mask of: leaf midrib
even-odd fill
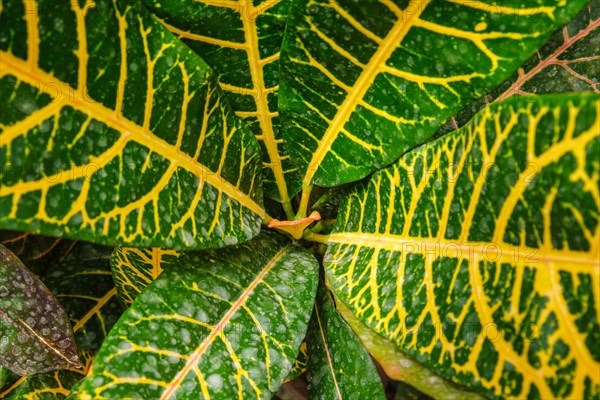
[[[42,336],[36,332],[33,328],[20,318],[14,319],[10,316],[4,310],[0,308],[0,316],[9,321],[11,325],[18,329],[22,333],[30,339],[31,341],[36,343],[39,347],[47,352],[50,350],[69,365],[76,367],[80,367],[82,365],[79,365],[68,358],[58,350]]]
[[[319,328],[319,332],[320,336],[325,352],[327,359],[328,368],[331,374],[336,392],[338,399],[342,400],[343,399],[336,376],[333,364],[333,361],[325,333],[322,324],[320,316],[320,311],[316,301],[314,305],[315,307],[315,315],[316,315]]]
[[[429,0],[412,0],[406,8],[413,9],[412,6],[416,6],[417,12],[408,14],[404,19],[399,17],[390,31],[382,41],[378,49],[371,58],[355,83],[352,87],[351,93],[347,96],[339,107],[339,111],[331,121],[312,158],[308,165],[311,166],[320,166],[330,148],[350,116],[354,111],[357,105],[367,92],[374,77],[380,72],[381,64],[388,60],[398,44],[401,42],[412,27],[412,21],[420,16],[429,3]],[[315,174],[320,168],[308,168],[303,181],[303,185],[307,187],[312,184],[312,180]]]
[[[589,24],[588,26],[567,40],[549,56],[539,62],[536,66],[526,73],[520,67],[518,79],[506,90],[497,98],[493,102],[499,102],[512,96],[520,92],[520,89],[531,79],[547,67],[554,64],[559,57],[574,44],[584,37],[588,35],[591,31],[600,26],[600,19],[599,19]]]
[[[208,348],[214,341],[217,336],[222,333],[223,329],[229,322],[236,312],[243,306],[258,284],[262,282],[265,276],[273,267],[293,246],[291,243],[279,251],[260,272],[256,277],[232,304],[232,306],[204,339],[200,345],[190,356],[186,364],[174,377],[163,392],[160,398],[162,400],[168,399],[177,389],[180,383],[197,364]]]
[[[81,90],[73,88],[65,82],[61,82],[72,97],[70,105],[76,109],[85,113],[119,132],[125,139],[130,137],[138,143],[142,144],[166,159],[192,173],[202,181],[208,183],[212,186],[221,190],[244,206],[260,216],[265,222],[270,220],[264,209],[260,206],[246,194],[229,182],[218,176],[205,166],[197,162],[187,155],[182,153],[162,139],[156,136],[150,131],[134,123],[115,110],[110,109],[99,103],[86,100]],[[50,89],[53,85],[39,85],[40,81],[45,83],[58,81],[56,77],[36,67],[31,66],[9,53],[2,51],[0,55],[0,64],[3,68],[0,76],[12,74],[21,80],[54,98],[54,93]]]
[[[255,97],[255,102],[258,114],[258,118],[262,133],[261,137],[266,147],[269,158],[271,162],[268,166],[273,172],[282,202],[287,204],[290,201],[283,169],[282,160],[276,142],[272,119],[268,104],[263,69],[261,62],[259,48],[260,47],[255,18],[251,19],[241,14],[247,45],[246,52],[248,56],[252,81],[255,87],[259,92]],[[260,15],[260,11],[253,6],[253,0],[245,0],[241,7],[244,9],[252,9],[251,15],[255,14]],[[261,88],[264,90],[260,93]]]
[[[407,237],[401,235],[391,234],[347,232],[331,234],[328,244],[353,245],[390,250],[411,250],[409,246],[417,246],[413,253],[432,254],[442,254],[441,250],[446,249],[448,256],[452,257],[452,250],[460,250],[463,259],[473,255],[484,257],[496,257],[496,253],[499,252],[498,260],[514,262],[516,257],[522,261],[527,257],[531,257],[532,260],[544,263],[560,263],[564,269],[575,273],[588,273],[595,268],[600,268],[600,260],[588,253],[570,250],[558,250],[541,247],[535,248],[524,246],[517,246],[506,243],[482,242],[467,241],[463,242],[439,238]],[[438,250],[441,252],[437,253],[431,250]],[[543,252],[538,256],[537,251]]]

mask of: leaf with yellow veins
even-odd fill
[[[289,374],[305,334],[318,280],[318,263],[310,253],[275,232],[264,232],[255,239],[240,246],[181,255],[177,268],[168,268],[139,295],[112,330],[95,359],[90,373],[79,388],[79,398],[133,398],[156,399],[189,398],[270,398]]]
[[[575,18],[562,28],[554,33],[545,45],[538,50],[532,57],[522,64],[518,71],[491,92],[473,102],[462,110],[442,127],[437,133],[438,137],[465,125],[472,118],[475,113],[491,103],[503,100],[511,96],[524,96],[589,91],[600,93],[599,81],[600,71],[600,56],[597,49],[600,41],[600,3],[596,0],[587,3]]]
[[[285,380],[287,382],[295,379],[301,375],[306,372],[307,359],[308,357],[306,340],[301,345],[292,368]]]
[[[83,351],[81,355],[85,365],[81,368],[71,368],[39,374],[21,378],[3,392],[0,392],[0,398],[7,400],[39,399],[56,400],[66,399],[71,393],[71,389],[84,378],[90,367],[93,359],[93,354],[89,351]]]
[[[293,215],[290,199],[300,191],[301,177],[297,167],[290,158],[283,140],[283,134],[279,119],[278,106],[279,74],[279,53],[292,0],[274,0],[256,1],[250,0],[228,1],[164,0],[143,0],[144,4],[154,13],[165,26],[205,60],[220,76],[220,85],[230,101],[234,110],[249,126],[261,144],[263,151],[263,167],[265,195],[282,203],[289,219]]]
[[[165,248],[198,249],[221,247],[246,241],[258,234],[262,221],[269,219],[262,205],[261,150],[252,133],[234,114],[219,87],[216,74],[193,52],[176,38],[135,0],[89,0],[62,3],[38,1],[13,1],[0,7],[3,34],[8,33],[11,40],[0,40],[0,83],[4,94],[0,103],[0,227],[91,241],[109,245],[158,246]]]
[[[458,386],[441,377],[436,375],[419,363],[415,361],[398,349],[395,345],[372,330],[363,323],[338,299],[334,296],[337,310],[359,338],[364,346],[383,369],[388,377],[394,380],[406,382],[423,393],[433,397],[443,398],[445,400],[483,400],[483,397]]]
[[[386,398],[381,380],[373,361],[357,337],[335,309],[329,290],[321,282],[318,289],[313,312],[306,337],[308,355],[307,366],[307,378],[309,382],[308,393],[310,399],[363,399],[382,400]]]
[[[487,397],[510,398],[592,398],[600,389],[600,362],[598,304],[600,297],[600,163],[600,96],[590,93],[529,97],[526,102],[514,97],[484,109],[465,127],[405,154],[396,163],[378,172],[345,199],[328,243],[324,264],[334,292],[353,314],[370,328],[440,376],[466,386]]]
[[[143,249],[118,247],[114,249],[111,258],[111,267],[113,276],[118,292],[120,300],[127,306],[131,305],[137,296],[164,271],[163,270],[177,264],[179,256],[183,253],[173,250],[165,250],[158,248]]]
[[[403,153],[430,138],[446,120],[473,100],[483,95],[507,78],[558,28],[570,20],[587,1],[541,0],[528,1],[521,6],[518,2],[454,0],[449,1],[335,0],[299,0],[294,3],[283,43],[281,60],[282,76],[279,105],[285,139],[292,157],[296,159],[302,171],[303,189],[312,185],[334,186],[358,180],[394,161]]]

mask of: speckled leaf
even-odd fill
[[[116,290],[110,272],[109,258],[112,249],[79,241],[70,254],[64,261],[52,268],[44,278],[44,282],[65,308],[69,317],[79,348],[83,350],[81,355],[85,365],[83,369],[62,370],[57,373],[52,372],[19,379],[4,393],[0,394],[0,398],[33,398],[42,392],[48,398],[63,398],[75,382],[81,380],[86,373],[95,353],[100,347],[105,337],[121,314],[123,309],[117,298]],[[46,386],[48,390],[41,390]]]
[[[308,355],[307,370],[307,377],[309,384],[308,391],[310,399],[336,400],[349,399],[386,399],[380,377],[369,355],[359,340],[337,312],[330,296],[329,291],[324,285],[320,283],[306,339]]]
[[[249,126],[262,144],[264,167],[264,186],[266,195],[282,202],[287,211],[291,211],[290,198],[300,190],[300,177],[296,167],[292,164],[283,143],[277,105],[279,84],[279,53],[290,6],[293,0],[265,0],[261,1],[243,0],[234,1],[158,0],[143,0],[144,4],[176,35],[220,74],[220,84],[230,100],[233,108]]]
[[[332,186],[357,180],[390,163],[407,150],[431,137],[444,122],[472,100],[482,95],[505,79],[545,41],[553,31],[570,20],[586,1],[539,0],[527,2],[517,9],[500,1],[432,1],[352,0],[340,2],[333,0],[299,0],[292,10],[282,49],[282,74],[279,105],[287,144],[291,154],[302,164],[304,189],[311,185]]]
[[[600,331],[597,306],[600,295],[600,189],[597,181],[600,174],[600,97],[592,94],[531,97],[526,103],[514,98],[485,109],[466,127],[404,155],[391,166],[371,176],[369,183],[348,197],[341,209],[324,262],[335,292],[360,320],[440,375],[492,397],[591,398],[600,391]]]
[[[192,398],[215,396],[222,398],[269,398],[278,388],[290,371],[306,330],[318,278],[318,264],[311,254],[273,233],[263,233],[256,239],[241,246],[203,253],[189,253],[181,257],[178,267],[167,269],[141,293],[112,330],[95,360],[90,373],[77,392],[81,398],[143,398],[147,399]]]
[[[260,147],[252,134],[232,112],[218,84],[216,74],[194,53],[170,33],[135,0],[106,0],[62,2],[17,0],[3,3],[0,13],[0,83],[3,93],[0,103],[0,227],[87,240],[101,243],[172,248],[213,248],[245,241],[256,235],[266,215],[262,207],[261,162]]]
[[[83,379],[88,370],[93,358],[88,351],[83,351],[81,355],[84,362],[83,368],[79,369],[73,368],[39,374],[22,378],[4,392],[0,394],[0,398],[8,400],[23,400],[27,399],[44,400],[55,400],[64,399],[71,393],[71,389],[75,384]]]
[[[375,332],[358,319],[343,302],[334,296],[336,309],[352,329],[365,347],[385,372],[388,377],[394,380],[406,382],[423,393],[427,394],[435,398],[442,398],[446,400],[482,400],[482,397],[437,375],[399,350],[397,346]]]
[[[143,290],[161,274],[164,269],[179,263],[178,257],[181,253],[174,250],[165,250],[158,248],[143,249],[119,247],[114,249],[111,258],[111,267],[114,280],[120,300],[127,306],[131,305],[139,293]]]
[[[70,240],[59,238],[55,238],[32,234],[5,230],[0,230],[0,243],[3,245],[19,258],[28,269],[39,276],[43,276],[46,271],[54,265],[58,263],[68,255],[75,242]]]
[[[77,355],[77,349],[65,311],[39,279],[29,271],[16,256],[0,244],[0,365],[20,375],[30,375],[67,367],[77,367],[81,365]]]
[[[477,100],[460,112],[437,132],[439,136],[465,125],[475,113],[491,102],[502,100],[514,95],[526,96],[536,94],[547,94],[571,92],[592,91],[599,93],[598,82],[600,75],[600,56],[597,51],[600,46],[600,0],[591,0],[571,22],[554,34],[546,44],[519,68],[518,72],[487,95]]]
[[[306,370],[307,358],[308,358],[306,341],[304,341],[300,347],[294,363],[290,372],[284,381],[290,381],[298,377],[303,374]]]

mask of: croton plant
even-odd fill
[[[15,399],[155,399],[234,398],[399,399],[559,398],[600,399],[600,57],[600,0],[588,0],[0,0],[0,265],[0,397]]]

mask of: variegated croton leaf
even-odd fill
[[[260,148],[252,134],[234,115],[220,90],[215,73],[194,53],[170,33],[135,0],[60,1],[4,1],[0,10],[0,82],[3,93],[0,103],[0,227],[82,239],[111,245],[120,244],[185,248],[209,248],[242,242],[256,235],[266,215],[262,207],[261,162]]]
[[[181,397],[266,398],[275,393],[290,371],[305,333],[318,280],[318,264],[311,254],[276,234],[262,233],[259,237],[241,246],[215,251],[182,255],[176,268],[168,268],[139,295],[108,336],[94,362],[90,373],[79,388],[78,395],[84,398],[146,398],[151,399]]]
[[[308,394],[311,399],[335,399],[366,398],[374,400],[385,399],[384,390],[378,373],[368,353],[362,345],[360,341],[336,311],[328,289],[320,283],[314,305],[314,309],[310,322],[307,335],[307,343],[308,359],[307,364]]]
[[[388,377],[396,381],[408,383],[419,391],[433,397],[443,396],[444,400],[482,400],[483,397],[436,375],[427,368],[398,349],[396,345],[372,330],[357,318],[343,302],[336,300],[336,309],[360,339],[363,345],[376,360]],[[397,394],[399,398],[403,397]]]
[[[261,1],[245,0],[236,1],[194,0],[143,0],[144,4],[154,13],[165,26],[205,60],[213,68],[219,73],[220,86],[228,96],[235,111],[250,127],[262,145],[263,153],[264,189],[267,196],[282,202],[288,217],[293,214],[290,198],[300,190],[301,178],[284,145],[278,112],[279,66],[279,54],[289,10],[292,0],[265,0]]]
[[[131,305],[137,296],[167,268],[174,267],[176,268],[179,263],[179,256],[183,253],[173,250],[165,250],[158,248],[132,248],[118,247],[114,249],[111,258],[111,267],[113,276],[118,292],[120,300],[127,306]]]
[[[600,291],[600,188],[598,184],[600,144],[600,97],[589,93],[506,100],[482,111],[464,128],[409,153],[393,165],[374,174],[368,183],[349,196],[342,207],[325,258],[326,270],[337,295],[360,320],[437,373],[491,397],[594,398],[600,392],[600,333],[598,310]]]
[[[542,0],[528,1],[524,7],[513,3],[451,0],[447,1],[337,0],[298,0],[292,11],[282,49],[282,76],[279,105],[289,152],[301,162],[304,190],[313,185],[332,186],[358,180],[393,161],[404,152],[432,136],[443,123],[473,99],[481,96],[504,80],[541,45],[545,42],[552,32],[570,20],[586,1]]]
[[[516,73],[484,97],[477,100],[464,109],[444,125],[436,135],[440,136],[465,125],[473,116],[477,112],[490,103],[503,100],[511,96],[528,96],[536,94],[546,94],[591,91],[600,93],[599,83],[600,71],[600,55],[596,53],[600,42],[600,0],[591,0],[572,21],[554,34],[547,43],[522,65]]]

